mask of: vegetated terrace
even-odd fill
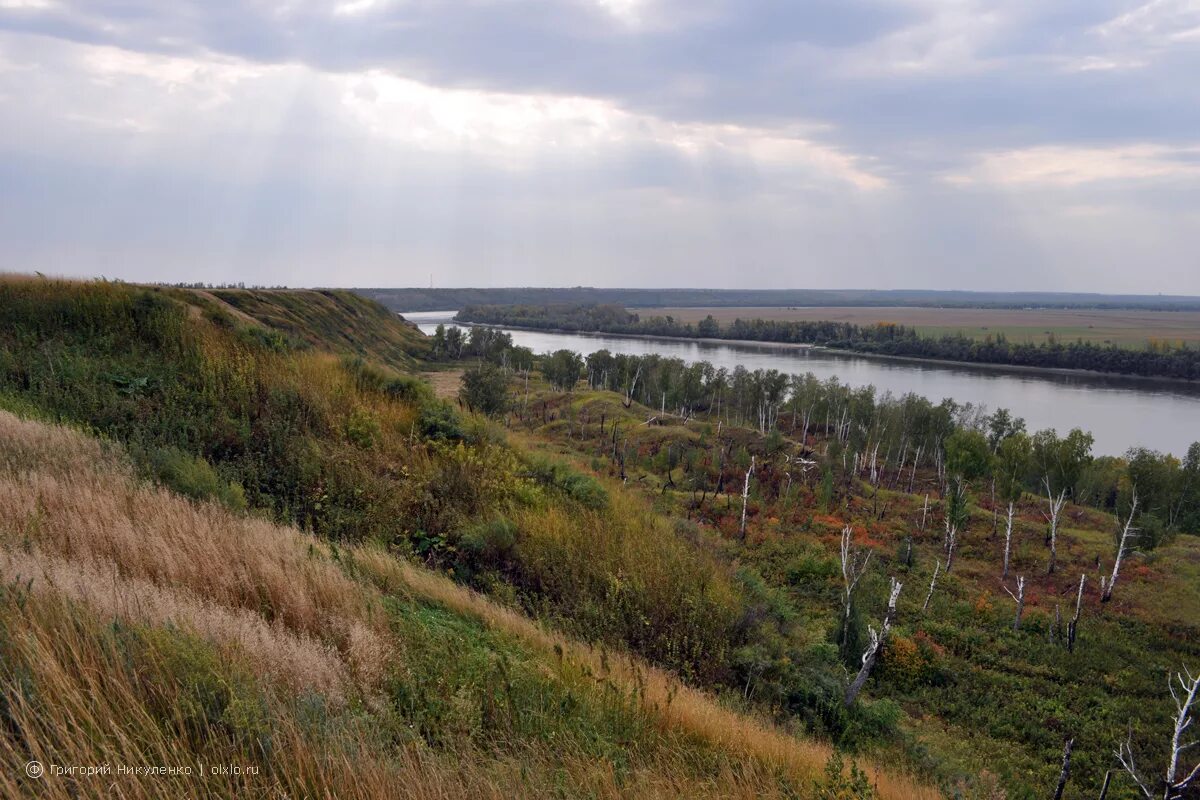
[[[912,307],[794,307],[776,306],[772,307],[692,307],[630,308],[644,318],[668,315],[683,323],[697,323],[710,315],[719,323],[725,324],[738,319],[763,319],[787,321],[815,321],[826,320],[864,325],[889,322],[916,328],[923,335],[961,334],[976,339],[1002,334],[1012,341],[1042,343],[1054,336],[1058,341],[1082,340],[1096,343],[1139,346],[1151,341],[1200,343],[1200,312],[1117,309],[1064,309],[1042,308],[1017,309]]]

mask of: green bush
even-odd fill
[[[587,508],[598,511],[608,505],[608,493],[595,478],[576,472],[566,465],[554,462],[542,456],[535,456],[529,459],[527,476],[544,486],[558,491]]]
[[[417,424],[419,432],[424,438],[443,441],[457,441],[463,439],[464,433],[460,417],[453,407],[443,401],[436,400],[422,406],[418,417]]]
[[[359,447],[369,449],[375,446],[382,436],[382,431],[378,419],[367,410],[360,408],[356,408],[351,413],[346,422],[346,436],[349,441]]]
[[[845,769],[844,761],[840,753],[835,750],[828,760],[823,778],[815,783],[816,800],[874,800],[876,795],[865,773],[857,767],[857,763],[852,763],[848,775]]]
[[[240,511],[245,509],[247,504],[243,487],[235,481],[224,481],[208,461],[174,447],[161,447],[149,452],[146,461],[154,477],[167,486],[184,495],[197,500],[216,500],[230,509]]]

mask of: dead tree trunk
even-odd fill
[[[1164,800],[1183,800],[1189,788],[1200,774],[1200,760],[1190,770],[1180,765],[1180,756],[1199,742],[1183,742],[1183,735],[1193,721],[1191,710],[1200,689],[1200,675],[1193,676],[1186,668],[1183,672],[1168,678],[1168,687],[1177,709],[1172,734],[1170,756],[1162,779],[1148,782],[1135,767],[1131,737],[1119,745],[1116,755],[1121,765],[1135,782],[1144,797],[1150,800],[1160,797]]]
[[[947,515],[945,522],[946,534],[945,541],[947,553],[947,561],[946,572],[949,573],[952,568],[957,539],[957,527],[952,523]]]
[[[1065,743],[1061,768],[1057,786],[1054,796],[1054,800],[1062,800],[1066,784],[1069,777],[1071,756],[1074,739],[1069,737]]]
[[[1086,579],[1086,574],[1082,573],[1080,578],[1074,615],[1068,625],[1067,641],[1069,652],[1073,652],[1077,634],[1077,628],[1081,613],[1082,600]]]
[[[1121,565],[1128,552],[1128,542],[1131,537],[1136,538],[1136,529],[1132,525],[1137,505],[1136,487],[1132,494],[1130,513],[1122,531],[1118,544],[1113,570],[1109,579],[1103,587],[1101,601],[1106,602],[1111,600],[1112,593],[1118,578]]]
[[[852,536],[853,528],[849,525],[844,525],[842,532],[840,555],[844,587],[843,594],[843,613],[840,643],[844,648],[847,640],[852,609],[853,594],[858,583],[864,573],[873,553],[871,550],[855,553],[852,547]]]
[[[739,536],[743,541],[745,538],[749,485],[751,475],[754,469],[755,457],[752,455],[751,463],[746,473],[745,478],[742,499],[743,500]]]
[[[1013,519],[1014,507],[1011,501],[1008,506],[1006,522],[1006,526],[1005,543],[1003,559],[1002,581],[1006,580],[1008,575],[1010,560],[1012,535],[1013,529]]]
[[[872,626],[869,630],[871,640],[862,656],[862,665],[859,672],[847,691],[844,703],[845,708],[851,706],[868,678],[885,643],[895,616],[896,604],[902,585],[892,576],[891,581],[891,589],[886,613],[879,632]]]
[[[922,607],[922,612],[926,611],[934,592],[940,567],[940,559],[935,562],[935,569],[931,579],[929,590]]]
[[[1059,518],[1065,499],[1065,487],[1056,498],[1051,489],[1048,475],[1044,480],[1049,506],[1049,513],[1045,515],[1049,524],[1049,540],[1050,554],[1047,573],[1052,574],[1056,568],[1057,533]]]
[[[1016,601],[1016,609],[1013,626],[1013,631],[1019,631],[1023,612],[1025,589],[1025,579],[1022,575],[1017,578],[1017,591],[1015,594],[1006,587],[1001,587]]]

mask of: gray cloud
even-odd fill
[[[1185,0],[948,3],[931,0],[633,0],[625,3],[582,0],[379,0],[375,3],[107,0],[0,3],[0,121],[9,133],[0,145],[1,267],[120,272],[143,278],[171,263],[175,274],[246,275],[320,283],[330,262],[359,283],[423,282],[432,269],[459,283],[555,283],[857,285],[1200,291],[1194,263],[1200,178],[1200,73],[1199,18]]]

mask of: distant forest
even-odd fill
[[[958,334],[933,337],[920,335],[913,327],[889,323],[862,326],[851,323],[827,321],[738,320],[723,326],[710,316],[696,324],[682,323],[669,316],[652,316],[644,319],[618,305],[517,305],[509,306],[487,305],[462,307],[456,318],[460,321],[542,329],[809,344],[869,354],[1027,367],[1089,370],[1107,373],[1192,380],[1200,380],[1200,348],[1155,343],[1140,350],[1080,341],[1070,342],[1053,341],[1038,344],[1011,342],[1001,334],[977,340]]]
[[[1067,308],[1177,310],[1200,310],[1200,297],[1163,295],[1112,295],[1085,293],[934,291],[924,290],[786,290],[640,289],[574,287],[570,288],[360,288],[352,290],[397,312],[460,309],[469,305],[514,305],[591,304],[639,307],[838,306],[924,306],[958,308]]]

